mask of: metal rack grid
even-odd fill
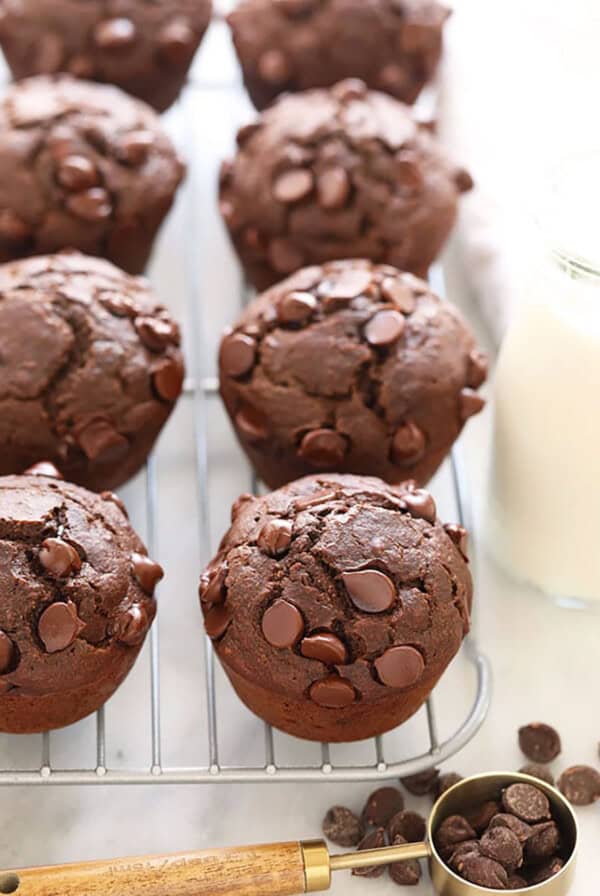
[[[162,759],[163,732],[161,726],[159,613],[149,635],[150,763],[141,762],[137,768],[110,768],[107,763],[105,716],[104,707],[96,713],[94,755],[84,769],[55,768],[51,761],[51,733],[42,736],[40,765],[38,769],[0,769],[0,786],[21,785],[185,784],[246,782],[351,781],[381,781],[416,773],[451,757],[470,741],[485,719],[491,698],[491,674],[488,661],[480,651],[473,634],[465,639],[460,652],[475,671],[476,685],[470,709],[451,735],[440,741],[433,693],[426,703],[428,746],[415,756],[396,761],[386,756],[382,737],[372,738],[372,761],[366,764],[338,765],[332,760],[329,743],[320,746],[320,761],[313,764],[278,764],[273,729],[257,720],[255,724],[264,726],[264,763],[227,765],[221,763],[217,728],[218,704],[215,686],[215,659],[211,641],[205,637],[204,669],[207,716],[207,737],[208,763],[195,766],[168,766]],[[210,508],[207,500],[209,475],[207,442],[208,428],[208,403],[218,399],[218,382],[200,373],[201,337],[193,345],[195,377],[186,380],[183,401],[192,402],[194,416],[196,475],[198,494],[200,544],[209,544]],[[160,501],[155,458],[151,457],[146,465],[144,486],[147,547],[151,556],[156,556],[157,521]],[[455,448],[449,459],[457,517],[467,529],[472,530],[470,502],[460,449]],[[198,335],[203,333],[197,285],[191,265],[190,248],[185,248],[188,262],[188,310],[192,328]],[[438,265],[431,274],[439,295],[444,293],[443,272]],[[195,212],[192,177],[187,186],[187,203],[191,222]],[[187,92],[208,89],[200,82],[188,84]],[[259,484],[250,472],[249,490],[255,492]],[[241,304],[248,300],[248,290],[243,284],[240,291]]]

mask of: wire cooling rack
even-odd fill
[[[198,669],[197,690],[203,692],[203,725],[202,761],[197,764],[171,763],[165,757],[165,744],[172,733],[160,720],[172,700],[188,700],[190,695],[161,691],[161,660],[160,630],[163,614],[177,611],[162,603],[159,590],[159,612],[148,639],[149,680],[144,684],[149,736],[131,753],[125,767],[113,758],[123,751],[109,749],[112,739],[120,740],[129,721],[129,711],[137,696],[128,697],[129,679],[122,687],[126,711],[116,726],[105,723],[112,701],[96,714],[93,734],[87,720],[88,735],[75,764],[61,765],[53,761],[55,738],[64,742],[65,732],[42,735],[38,762],[33,758],[26,769],[4,761],[8,753],[20,757],[20,737],[3,735],[0,742],[0,786],[23,785],[177,784],[297,781],[377,781],[416,773],[453,756],[475,735],[486,715],[491,697],[491,673],[473,635],[466,637],[457,661],[470,666],[472,693],[468,707],[454,719],[449,734],[440,735],[438,704],[440,684],[424,707],[423,740],[406,755],[399,756],[386,736],[346,747],[344,761],[337,761],[335,750],[328,744],[317,745],[309,762],[305,757],[305,744],[278,733],[254,717],[248,718],[243,741],[237,742],[235,760],[225,759],[218,718],[246,712],[239,704],[223,703],[215,680],[218,673],[211,642],[204,637],[204,658]],[[189,471],[198,493],[197,521],[201,565],[211,556],[211,516],[214,509],[210,499],[211,468],[209,446],[211,412],[219,401],[216,376],[206,373],[207,345],[214,356],[217,336],[206,321],[206,301],[197,269],[197,247],[208,227],[199,197],[197,172],[205,160],[193,123],[198,101],[215,90],[230,107],[240,93],[237,77],[229,83],[220,76],[209,81],[192,79],[172,115],[187,159],[191,161],[189,177],[179,204],[184,247],[179,259],[166,259],[174,278],[185,280],[188,368],[193,374],[186,382],[181,402],[193,420],[195,469]],[[169,566],[158,548],[157,532],[166,490],[159,483],[156,457],[149,459],[138,495],[138,516],[142,517],[149,554]],[[472,523],[467,481],[459,448],[455,448],[447,464],[456,518],[472,532]],[[264,748],[245,762],[246,744],[262,725]],[[432,273],[435,289],[444,294],[443,272],[438,266]],[[195,594],[198,569],[192,581],[177,581],[177,588]],[[248,290],[239,279],[237,309],[248,300]],[[248,469],[246,490],[256,492],[258,485]],[[212,265],[233,264],[232,258],[212,258]],[[227,127],[235,129],[235,114],[225,115]],[[197,607],[197,638],[202,641],[200,611]],[[31,739],[27,739],[29,756],[36,754]],[[66,731],[75,740],[79,725]],[[142,655],[137,664],[148,662]]]

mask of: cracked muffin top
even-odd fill
[[[129,524],[122,504],[111,494],[95,495],[78,487],[44,475],[0,477],[0,694],[36,696],[74,691],[85,686],[99,686],[114,673],[115,658],[124,651],[138,650],[155,615],[154,587],[163,574],[161,568],[147,557],[145,548]]]
[[[66,478],[97,490],[115,487],[133,474],[143,462],[182,389],[183,365],[179,344],[179,327],[155,298],[145,280],[124,274],[107,261],[66,251],[54,256],[32,258],[0,265],[0,474],[19,473],[41,459],[54,462]]]
[[[206,627],[226,668],[263,687],[294,698],[304,696],[319,707],[345,707],[363,700],[373,702],[386,698],[392,691],[431,686],[457,651],[469,625],[472,585],[466,558],[466,532],[458,525],[443,526],[436,518],[434,498],[410,482],[396,488],[372,477],[322,475],[303,478],[263,497],[244,496],[234,505],[231,527],[203,577],[200,592]]]
[[[476,345],[470,329],[456,308],[438,298],[425,282],[391,267],[352,259],[303,269],[249,303],[235,327],[222,338],[219,360],[221,393],[242,444],[262,479],[272,488],[319,469],[374,475],[395,483],[411,477],[425,484],[443,460],[467,419],[483,408],[484,400],[476,391],[486,378],[487,361]]]

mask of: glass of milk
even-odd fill
[[[494,427],[489,493],[487,541],[498,561],[512,576],[536,586],[565,605],[579,606],[600,600],[600,154],[566,161],[556,173],[545,196],[532,263],[527,273],[525,290],[503,343],[496,371]]]

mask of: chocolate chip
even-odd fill
[[[391,458],[394,463],[400,466],[407,466],[418,462],[423,456],[425,452],[426,442],[425,436],[421,429],[412,421],[408,421],[397,429],[393,435],[391,447]]]
[[[95,166],[89,159],[84,156],[78,155],[67,155],[60,163],[57,173],[58,180],[62,186],[71,191],[78,192],[94,186],[98,183],[99,177],[98,172]]]
[[[332,94],[340,103],[348,102],[366,97],[368,91],[365,82],[358,78],[347,78],[334,85],[331,89]]]
[[[464,860],[467,856],[476,855],[481,855],[481,851],[479,841],[475,840],[468,840],[462,842],[455,847],[447,861],[448,865],[454,870],[461,874]]]
[[[379,827],[386,826],[390,819],[404,808],[404,798],[401,792],[396,788],[388,786],[380,788],[375,791],[369,796],[363,809],[362,816],[363,822]]]
[[[561,753],[561,741],[558,732],[548,724],[535,722],[520,728],[518,734],[519,746],[526,757],[534,762],[549,763]]]
[[[472,177],[469,172],[462,168],[456,170],[454,177],[454,181],[460,192],[469,192],[474,186],[474,182]]]
[[[299,291],[293,291],[282,298],[277,305],[277,317],[280,322],[285,323],[304,323],[309,320],[317,306],[317,302],[315,298],[311,293]]]
[[[136,28],[132,21],[124,17],[120,17],[103,21],[98,24],[94,30],[94,41],[96,45],[102,49],[111,50],[115,50],[130,47],[136,39]]]
[[[368,269],[358,268],[345,269],[341,274],[340,274],[325,282],[322,289],[326,292],[326,298],[342,300],[349,300],[357,297],[363,294],[369,287],[373,280],[373,275]]]
[[[594,768],[584,765],[570,767],[564,771],[558,780],[558,787],[563,794],[573,805],[582,806],[589,805],[600,799],[600,773]]]
[[[116,494],[111,491],[104,491],[100,493],[100,498],[104,501],[110,502],[111,503],[118,507],[118,508],[126,519],[129,519],[129,515],[125,505],[123,501]]]
[[[463,857],[461,864],[461,872],[462,877],[471,883],[491,889],[503,890],[507,888],[508,881],[508,877],[507,873],[501,864],[490,858],[472,853]]]
[[[169,358],[160,361],[154,365],[152,372],[152,382],[154,390],[159,397],[164,400],[170,402],[175,402],[182,392],[184,377],[184,367],[180,360],[176,358]]]
[[[277,648],[292,648],[300,639],[304,631],[304,621],[302,615],[296,606],[282,599],[278,599],[268,607],[263,615],[261,626],[264,637],[271,645]]]
[[[468,534],[466,529],[459,524],[445,524],[444,529],[459,550],[465,560],[468,560]]]
[[[312,192],[314,182],[312,173],[306,169],[299,168],[289,170],[282,173],[277,177],[273,184],[273,194],[278,201],[288,204],[298,202]]]
[[[322,662],[328,665],[344,665],[348,659],[348,655],[346,647],[342,641],[334,634],[326,632],[319,632],[304,638],[301,643],[300,648],[300,652],[305,658],[312,659]]]
[[[4,675],[12,669],[17,652],[15,645],[9,636],[4,631],[0,630],[0,675]]]
[[[434,768],[430,768],[416,774],[400,778],[401,782],[408,792],[416,796],[424,796],[435,791],[440,775],[439,769]]]
[[[316,186],[318,204],[323,208],[329,210],[338,209],[344,206],[349,196],[351,187],[350,181],[347,173],[344,168],[337,166],[325,170],[318,176]]]
[[[81,569],[81,559],[76,549],[61,538],[47,538],[42,543],[39,553],[39,559],[41,564],[48,572],[57,577],[66,577],[70,576]]]
[[[208,605],[223,603],[226,597],[227,591],[225,584],[228,570],[227,565],[224,563],[217,568],[202,576],[199,589],[201,601]]]
[[[533,874],[529,878],[529,885],[532,886],[543,882],[553,877],[561,871],[565,864],[564,860],[559,857],[554,857],[535,870]]]
[[[375,659],[374,664],[379,680],[386,686],[399,689],[407,688],[415,684],[422,676],[425,666],[424,660],[420,652],[411,646],[397,646],[389,648],[379,657]]]
[[[560,845],[560,833],[557,825],[553,820],[535,825],[532,829],[532,833],[525,845],[525,855],[528,862],[537,863],[554,856],[559,849]]]
[[[488,372],[488,358],[484,353],[474,348],[469,355],[467,371],[467,386],[477,390],[486,380]]]
[[[367,569],[342,573],[342,579],[349,596],[353,603],[358,609],[368,613],[378,613],[383,612],[391,608],[396,600],[397,596],[396,588],[392,580],[386,575],[378,570]]]
[[[224,605],[218,605],[210,608],[205,614],[204,620],[206,632],[211,639],[216,640],[222,637],[225,633],[233,618],[230,610]]]
[[[262,528],[258,536],[257,545],[262,552],[272,557],[281,557],[286,553],[291,543],[293,527],[291,521],[279,519],[275,519],[267,522]]]
[[[402,499],[406,506],[407,511],[415,518],[421,518],[432,524],[435,523],[437,512],[435,502],[431,494],[423,489],[418,489],[402,494]]]
[[[530,763],[519,769],[520,773],[526,774],[532,777],[537,778],[553,786],[555,783],[554,776],[546,766],[534,763]]]
[[[415,310],[417,302],[415,295],[412,289],[398,277],[385,277],[381,284],[381,291],[383,296],[386,300],[391,302],[405,314],[410,314]]]
[[[345,436],[331,429],[316,429],[305,434],[298,450],[299,456],[313,466],[320,468],[335,468],[343,461],[348,449],[348,441]]]
[[[263,441],[268,436],[268,429],[266,420],[263,414],[255,408],[248,404],[243,404],[238,410],[234,418],[236,427],[244,438],[251,442]]]
[[[463,816],[457,815],[450,815],[442,821],[437,830],[434,837],[435,846],[442,855],[449,855],[449,849],[464,841],[476,839],[476,833],[469,823]]]
[[[349,809],[342,806],[335,806],[328,810],[322,822],[322,829],[326,838],[338,846],[349,848],[357,845],[363,835],[363,830],[361,820]]]
[[[514,873],[508,875],[508,881],[506,889],[511,890],[516,890],[526,888],[528,885],[527,881],[519,875]]]
[[[356,697],[356,693],[351,683],[345,679],[335,676],[330,676],[326,678],[315,682],[309,687],[309,697],[317,704],[326,708],[343,708],[348,706],[355,702]]]
[[[449,772],[451,773],[446,773],[440,776],[434,791],[434,797],[436,800],[448,790],[456,784],[463,780],[463,777],[457,773]]]
[[[241,126],[238,130],[236,136],[236,142],[240,148],[250,140],[252,136],[262,129],[261,121],[253,121]],[[229,162],[230,174],[233,167]]]
[[[77,613],[77,608],[73,602],[56,602],[47,607],[40,616],[38,623],[38,634],[48,653],[54,653],[65,649],[73,643],[85,626]]]
[[[160,55],[174,66],[185,64],[193,52],[196,39],[193,30],[185,20],[177,19],[165,25],[158,34],[157,41]]]
[[[105,308],[113,315],[119,317],[135,317],[137,312],[133,302],[130,298],[116,292],[104,291],[100,296],[100,301]]]
[[[242,333],[234,333],[223,338],[220,349],[220,364],[225,374],[235,378],[241,377],[248,373],[254,365],[256,357],[256,341],[251,337]]]
[[[402,193],[412,196],[421,192],[424,187],[424,177],[421,164],[418,155],[402,149],[396,156],[394,168],[396,177],[395,180]]]
[[[481,838],[480,843],[481,853],[489,858],[493,859],[501,864],[507,872],[513,872],[523,864],[523,849],[516,835],[505,826],[496,826],[485,832]]]
[[[118,617],[115,623],[113,631],[118,641],[128,646],[137,646],[142,643],[149,628],[149,618],[146,610],[140,603],[133,603],[129,608]]]
[[[401,336],[404,330],[405,324],[405,320],[403,316],[400,312],[392,310],[383,310],[376,313],[367,324],[365,328],[365,336],[370,345],[377,346],[387,346],[397,341]]]
[[[115,153],[120,162],[136,167],[142,164],[148,156],[149,152],[155,141],[154,135],[151,132],[143,130],[137,130],[121,136],[115,145]]]
[[[416,886],[419,882],[421,878],[421,866],[417,859],[409,859],[407,860],[391,863],[388,867],[389,876],[394,883],[401,886]],[[392,841],[392,846],[399,846],[409,842],[401,835],[397,835]]]
[[[496,827],[504,827],[513,832],[521,844],[525,843],[531,835],[532,827],[522,820],[511,814],[505,813],[499,813],[491,819],[489,826],[490,830]]]
[[[285,274],[291,273],[302,267],[304,261],[304,257],[301,250],[288,240],[284,238],[275,238],[270,241],[268,248],[268,254],[269,260],[273,267],[278,273]]]
[[[164,574],[162,567],[147,556],[137,552],[131,554],[131,561],[133,574],[143,591],[152,596],[159,581],[163,578]]]
[[[488,826],[493,817],[501,812],[501,807],[497,800],[488,800],[474,807],[464,811],[464,815],[477,833],[481,834]]]
[[[386,845],[384,829],[379,828],[366,835],[359,843],[357,847],[359,851],[364,850],[380,848]],[[351,875],[369,878],[378,878],[382,876],[385,870],[385,866],[368,866],[360,868],[354,868]]]
[[[129,441],[122,435],[106,420],[97,418],[89,422],[80,428],[76,428],[76,436],[79,446],[90,460],[105,463],[119,460],[126,455],[129,449]]]
[[[112,204],[108,193],[102,187],[95,187],[82,191],[69,196],[66,203],[68,210],[78,217],[87,221],[94,222],[100,221],[109,217],[112,213]]]
[[[53,463],[46,461],[41,461],[24,470],[23,475],[40,476],[44,476],[60,480],[64,480],[63,476]]]
[[[387,825],[387,831],[390,842],[394,842],[395,838],[399,836],[403,837],[407,842],[419,842],[425,839],[426,831],[426,824],[425,819],[418,813],[409,809],[404,809],[395,814],[389,821]]]
[[[550,818],[550,807],[548,799],[544,793],[535,786],[522,783],[514,783],[502,792],[502,803],[506,811],[529,823],[539,822]]]
[[[137,333],[144,346],[154,353],[160,353],[164,351],[169,344],[179,345],[179,328],[171,321],[155,317],[139,316],[135,318],[134,325]]]
[[[285,82],[291,73],[289,64],[285,55],[279,49],[270,49],[261,54],[258,60],[258,70],[261,77],[268,82],[274,84],[281,84]]]
[[[468,388],[464,388],[460,393],[459,398],[459,415],[461,422],[465,422],[467,419],[481,411],[485,405],[485,399],[472,389]]]
[[[12,209],[2,209],[0,212],[0,239],[5,242],[13,244],[18,244],[27,241],[31,235],[31,227],[19,216]]]

